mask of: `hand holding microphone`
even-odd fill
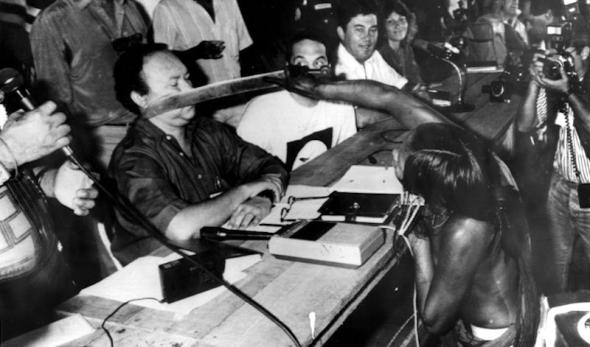
[[[56,105],[52,102],[47,102],[37,108],[23,85],[23,78],[16,70],[9,68],[0,69],[0,90],[3,94],[5,104],[10,103],[13,109],[19,108],[27,111],[18,116],[10,116],[0,136],[14,153],[18,165],[40,158],[51,153],[57,149],[62,149],[66,156],[71,157],[73,152],[69,146],[71,140],[69,134],[71,129],[66,123],[66,116],[62,113],[55,113]]]
[[[67,117],[62,113],[54,113],[56,107],[55,103],[49,101],[35,109],[27,112],[20,112],[15,118],[14,114],[9,117],[2,130],[0,137],[5,143],[14,156],[17,166],[39,159],[53,152],[58,149],[63,148],[69,144],[71,140],[69,134],[71,129],[65,122]]]

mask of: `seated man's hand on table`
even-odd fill
[[[266,197],[255,196],[241,203],[229,219],[228,224],[231,228],[238,229],[243,229],[252,226],[258,225],[262,219],[264,219],[270,212],[273,203]]]
[[[234,211],[228,221],[230,227],[238,229],[256,225],[269,214],[273,204],[278,202],[282,198],[283,194],[282,182],[279,176],[274,174],[264,174],[259,179],[245,184],[243,188],[247,189],[249,198],[242,202]],[[261,194],[267,191],[272,192],[272,198]]]

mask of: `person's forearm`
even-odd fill
[[[364,80],[360,81],[347,81],[324,84],[317,86],[316,90],[321,97],[331,100],[345,101],[358,106],[375,109],[385,112],[393,117],[403,125],[410,129],[414,128],[421,124],[435,122],[441,122],[452,123],[450,120],[424,103],[410,95],[396,88],[375,82]]]
[[[9,144],[4,142],[4,140],[0,141],[0,164],[5,168],[10,171],[14,170],[18,167],[19,163],[15,162],[19,159],[15,158],[14,159],[13,153],[12,153],[10,148],[8,148]]]
[[[186,240],[199,237],[200,229],[204,226],[218,226],[223,224],[232,214],[239,205],[250,197],[247,189],[243,186],[238,186],[212,199],[187,207],[174,216],[165,232],[165,236],[172,240]]]
[[[415,279],[417,294],[417,299],[418,307],[422,310],[424,309],[432,281],[434,272],[432,258],[430,252],[430,246],[428,242],[419,249],[414,249],[415,273]]]
[[[539,92],[539,88],[535,83],[530,83],[527,92],[523,101],[519,108],[516,120],[516,124],[518,131],[523,132],[528,132],[533,129],[536,117],[536,105],[537,99]]]

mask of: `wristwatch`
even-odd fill
[[[11,174],[10,173],[5,166],[0,163],[0,185],[2,185],[11,178]]]

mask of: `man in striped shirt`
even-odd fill
[[[563,67],[559,69],[559,78],[550,78],[543,73],[544,64],[536,58],[531,68],[532,78],[517,121],[518,131],[535,133],[532,139],[547,151],[553,153],[551,178],[547,195],[546,210],[548,221],[548,228],[553,259],[548,263],[552,265],[552,288],[546,288],[550,292],[559,292],[567,290],[568,274],[575,236],[579,236],[584,245],[586,255],[590,261],[590,209],[587,205],[590,191],[585,190],[590,181],[590,101],[588,97],[590,77],[587,77],[590,52],[590,34],[580,26],[575,29],[571,42],[565,50],[571,57],[577,77],[568,77]],[[577,79],[581,82],[575,87],[571,79]]]

